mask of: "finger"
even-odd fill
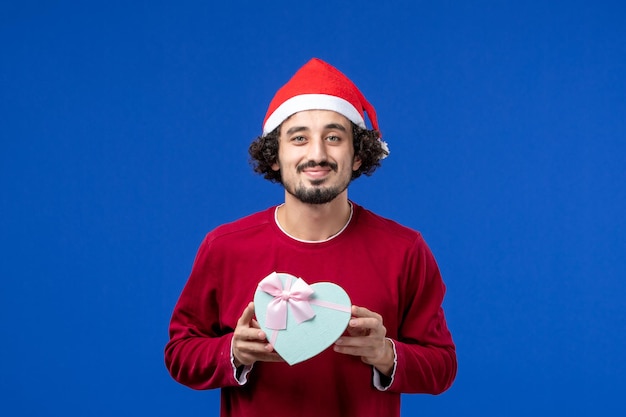
[[[250,302],[244,310],[241,317],[239,319],[237,323],[237,326],[242,326],[249,325],[252,320],[254,316],[254,303]]]
[[[268,343],[255,340],[238,340],[234,348],[239,352],[250,355],[260,355],[272,352],[273,349],[267,347]]]
[[[368,337],[342,337],[335,342],[334,349],[336,352],[349,355],[361,357],[366,363],[370,363],[370,361],[374,361],[381,357],[384,353],[386,348],[384,339],[382,340],[375,339]]]
[[[350,320],[348,330],[349,333],[355,333],[352,335],[357,335],[360,333],[364,333],[360,335],[366,335],[372,332],[378,332],[382,327],[382,319],[376,318],[366,317],[368,318],[354,318]]]
[[[349,336],[354,337],[363,337],[368,335],[369,331],[368,329],[358,328],[348,328],[347,332]]]
[[[258,329],[247,327],[237,327],[234,333],[233,338],[236,343],[246,341],[258,343],[261,342],[266,342],[266,334]]]
[[[375,347],[367,345],[362,346],[348,345],[341,345],[335,344],[333,347],[334,351],[344,354],[353,356],[357,356],[363,358],[372,358],[376,356],[376,351]]]
[[[261,345],[257,343],[244,344],[237,350],[236,355],[241,363],[250,364],[258,361],[271,362],[280,362],[285,361],[270,347],[266,347],[270,344]]]
[[[366,308],[354,305],[353,304],[351,311],[352,315],[355,317],[380,317],[380,315]]]
[[[343,336],[335,341],[335,345],[340,346],[346,346],[358,348],[363,348],[368,349],[373,348],[375,349],[381,346],[385,339],[377,336],[368,335],[366,336]]]
[[[348,330],[351,335],[364,335],[369,334],[369,330],[373,330],[377,335],[383,329],[384,329],[381,315],[366,308],[352,305],[352,313],[353,317],[350,321]],[[360,331],[362,329],[368,329],[364,332]]]
[[[335,343],[336,346],[347,347],[362,347],[368,344],[368,338],[364,337],[344,337],[346,336],[339,338]]]
[[[233,354],[241,363],[248,364],[252,363],[270,352],[266,348],[267,342],[264,342],[257,340],[233,339]]]

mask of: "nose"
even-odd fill
[[[317,137],[312,140],[310,140],[308,150],[308,159],[314,161],[318,162],[326,161],[327,159],[326,149],[324,140],[320,137]]]

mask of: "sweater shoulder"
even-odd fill
[[[360,224],[371,232],[383,236],[387,236],[391,238],[403,240],[408,244],[423,243],[423,236],[419,231],[403,225],[393,220],[386,218],[360,206],[356,206],[358,211],[358,220]]]
[[[204,242],[209,243],[229,237],[236,237],[246,233],[254,233],[255,230],[263,229],[269,225],[270,225],[273,220],[273,214],[275,207],[270,207],[268,209],[254,213],[234,221],[218,226],[207,234]]]

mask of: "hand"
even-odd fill
[[[386,338],[386,329],[383,324],[382,317],[378,314],[362,307],[352,306],[352,317],[349,323],[347,331],[349,336],[343,336],[335,342],[334,350],[339,353],[351,355],[360,357],[363,362],[374,366],[378,371],[387,376],[391,375],[394,365],[395,355],[391,341]]]
[[[259,324],[254,318],[254,303],[250,302],[239,319],[234,332],[232,345],[234,361],[236,367],[243,365],[252,365],[255,361],[278,362],[284,361],[273,349],[273,348],[267,341],[265,333],[261,330]]]

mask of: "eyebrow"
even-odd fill
[[[347,129],[341,124],[335,123],[331,123],[324,126],[325,131],[326,130],[339,130],[343,132],[347,132]],[[290,135],[297,132],[305,131],[309,130],[309,128],[305,126],[293,126],[286,131],[286,134]]]

